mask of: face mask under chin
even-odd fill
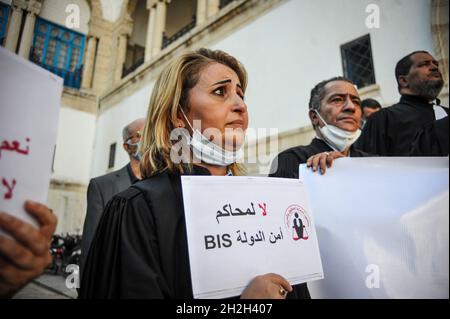
[[[341,152],[347,150],[359,137],[361,133],[361,129],[358,129],[353,132],[347,131],[340,128],[336,126],[332,125],[326,123],[317,110],[314,110],[324,125],[323,127],[318,127],[322,138],[330,147],[336,151]]]
[[[185,136],[189,143],[192,148],[193,153],[194,157],[203,162],[209,164],[219,166],[228,166],[238,161],[243,155],[243,149],[241,148],[236,151],[230,151],[225,149],[211,141],[207,138],[198,130],[194,129],[188,120],[183,110],[181,109],[182,113],[185,118],[187,123],[193,132],[192,135]],[[188,134],[186,130],[182,130],[183,134]]]

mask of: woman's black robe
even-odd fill
[[[193,298],[190,270],[180,174],[167,172],[160,174],[136,183],[126,190],[114,196],[107,205],[97,230],[92,247],[89,252],[85,268],[83,272],[80,287],[80,298]],[[305,284],[294,286],[294,292],[289,294],[289,298],[309,298],[309,294]],[[210,175],[209,170],[195,165],[190,175]]]

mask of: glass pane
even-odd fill
[[[34,54],[34,60],[40,62],[42,58],[42,49],[36,48],[35,48],[33,52]]]
[[[54,40],[50,40],[48,43],[46,56],[45,59],[45,64],[50,65],[48,66],[53,66],[53,59],[55,52],[56,45],[56,41]]]
[[[64,32],[62,38],[63,40],[68,41],[70,40],[70,34],[68,32]]]
[[[70,65],[70,71],[75,71],[77,67],[79,56],[80,49],[74,47],[72,50],[72,53]]]
[[[66,44],[62,43],[60,43],[59,49],[59,53],[57,67],[63,69],[65,69],[65,67],[67,55],[68,46]]]
[[[38,29],[40,32],[45,33],[47,29],[47,25],[43,24],[45,23],[40,23]]]
[[[81,41],[81,37],[77,36],[73,39],[75,40],[72,42],[76,45],[80,45]]]
[[[42,62],[42,57],[44,42],[44,38],[41,36],[36,36],[35,41],[34,52],[33,50],[34,55],[33,60],[38,62]]]
[[[43,37],[39,35],[37,35],[35,39],[35,48],[38,48],[42,49],[44,45],[44,37]]]
[[[55,28],[52,28],[51,32],[51,36],[54,37],[58,37],[59,34],[59,30]]]

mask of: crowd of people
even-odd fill
[[[88,190],[88,206],[82,241],[82,248],[80,298],[193,298],[192,292],[181,185],[181,175],[237,176],[245,174],[245,168],[237,160],[239,151],[244,142],[249,119],[245,99],[247,84],[247,73],[243,65],[235,58],[219,50],[200,49],[193,52],[188,52],[170,62],[158,77],[151,96],[147,117],[130,123],[123,129],[123,146],[131,161],[120,170],[91,180]],[[304,163],[313,170],[324,173],[338,157],[397,156],[448,156],[448,108],[440,106],[438,95],[445,84],[437,62],[429,52],[415,51],[400,59],[395,68],[395,75],[401,97],[399,103],[384,108],[374,99],[361,100],[358,91],[350,80],[339,76],[322,81],[312,88],[309,100],[308,115],[316,134],[309,145],[293,147],[280,153],[273,161],[269,176],[289,178],[298,178],[298,166]],[[49,250],[50,241],[56,226],[56,216],[44,205],[27,202],[25,208],[41,225],[37,229],[5,213],[0,213],[0,228],[10,234],[12,239],[0,235],[0,297],[10,297],[32,279],[39,275],[51,261]],[[279,274],[255,274],[239,298],[310,298],[306,283],[292,286]]]

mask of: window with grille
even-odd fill
[[[0,2],[0,45],[2,45],[4,44],[4,40],[6,36],[6,29],[8,20],[9,12],[9,6],[2,2]]]
[[[37,18],[36,22],[32,49],[30,56],[30,60],[40,65],[51,72],[56,74],[64,79],[64,85],[70,87],[79,88],[81,83],[82,60],[84,51],[85,41],[85,35],[47,21],[41,18]]]
[[[373,62],[371,44],[370,35],[366,35],[341,46],[341,51],[344,75],[346,77],[350,79],[359,88],[365,87],[376,83]]]
[[[115,158],[116,148],[116,143],[114,143],[110,145],[109,159],[108,164],[108,169],[110,169],[114,167]]]

